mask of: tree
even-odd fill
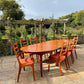
[[[75,22],[77,25],[81,25],[82,23],[82,22],[84,15],[84,10],[79,12],[78,12],[76,17]]]
[[[20,9],[20,5],[18,3],[17,4],[15,0],[1,0],[0,3],[0,9],[3,13],[2,18],[3,19],[5,20],[9,17],[15,20],[19,20],[23,19],[24,15],[23,11]]]

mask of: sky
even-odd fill
[[[67,15],[73,12],[80,11],[80,10],[84,10],[84,0],[16,0],[21,6],[21,8],[24,12],[26,20],[27,19],[31,19],[31,18],[35,19],[48,18],[49,18],[53,15],[55,19],[59,18],[59,17]]]

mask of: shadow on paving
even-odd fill
[[[69,55],[70,69],[68,70],[66,70],[65,62],[63,62],[65,61],[61,62],[61,66],[63,74],[63,76],[60,75],[60,71],[58,66],[55,65],[57,64],[53,61],[50,62],[50,70],[48,73],[48,59],[44,60],[43,61],[43,77],[40,76],[40,63],[35,63],[35,67],[34,65],[35,71],[35,80],[36,78],[35,82],[33,79],[32,70],[31,68],[26,68],[26,71],[23,71],[23,68],[20,75],[20,78],[19,83],[16,82],[18,71],[18,66],[15,65],[19,64],[15,62],[17,61],[15,58],[15,56],[11,57],[11,56],[7,58],[7,57],[0,58],[1,62],[0,60],[0,69],[1,70],[0,74],[0,84],[62,84],[64,82],[72,81],[77,80],[83,79],[84,77],[84,54],[83,49],[84,49],[82,45],[80,46],[79,44],[77,47],[77,51],[78,59],[76,59],[75,55],[73,52],[74,56],[74,64],[72,64],[70,56]],[[3,64],[4,64],[4,62],[8,63],[9,66],[4,65]],[[15,67],[14,69],[10,66],[11,65],[12,64],[13,67],[14,65]],[[8,71],[4,70],[2,70],[3,68],[5,69],[9,68],[8,69]],[[73,83],[71,82],[71,84],[76,84],[78,83]],[[81,84],[83,84],[80,81],[78,82]],[[4,66],[1,69],[2,65]],[[11,64],[10,64],[9,64],[9,62],[11,63]],[[68,84],[67,82],[66,84]]]

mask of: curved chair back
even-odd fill
[[[20,63],[20,59],[23,59],[23,55],[22,57],[21,54],[17,44],[17,42],[13,44],[14,52],[18,61],[19,65]]]
[[[63,51],[64,45],[65,43],[63,41],[62,46],[60,51],[60,55],[59,55],[60,57],[63,53]]]
[[[68,47],[68,49],[69,51],[74,44],[74,41],[70,39],[69,42]]]
[[[75,38],[72,40],[71,38],[69,42],[69,46],[68,50],[72,50],[74,47],[75,42]]]
[[[61,35],[61,40],[68,40],[68,35]]]
[[[36,44],[37,44],[37,38],[30,38],[30,43],[31,45]]]
[[[44,36],[40,36],[39,39],[40,44],[41,42],[45,42],[46,41]]]
[[[28,46],[28,39],[21,39],[20,42],[21,47]]]
[[[60,54],[60,56],[63,54],[67,54],[68,50],[69,51],[71,43],[71,40],[65,42],[63,42]]]
[[[74,46],[76,49],[76,47],[78,40],[78,36],[74,38],[75,40]]]

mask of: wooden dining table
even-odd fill
[[[52,41],[48,41],[44,42],[31,45],[26,46],[19,49],[23,52],[28,53],[38,54],[40,57],[40,65],[41,77],[43,77],[43,73],[42,64],[42,57],[44,53],[52,52],[53,51],[58,49],[62,47],[62,43],[67,40],[50,40]]]

